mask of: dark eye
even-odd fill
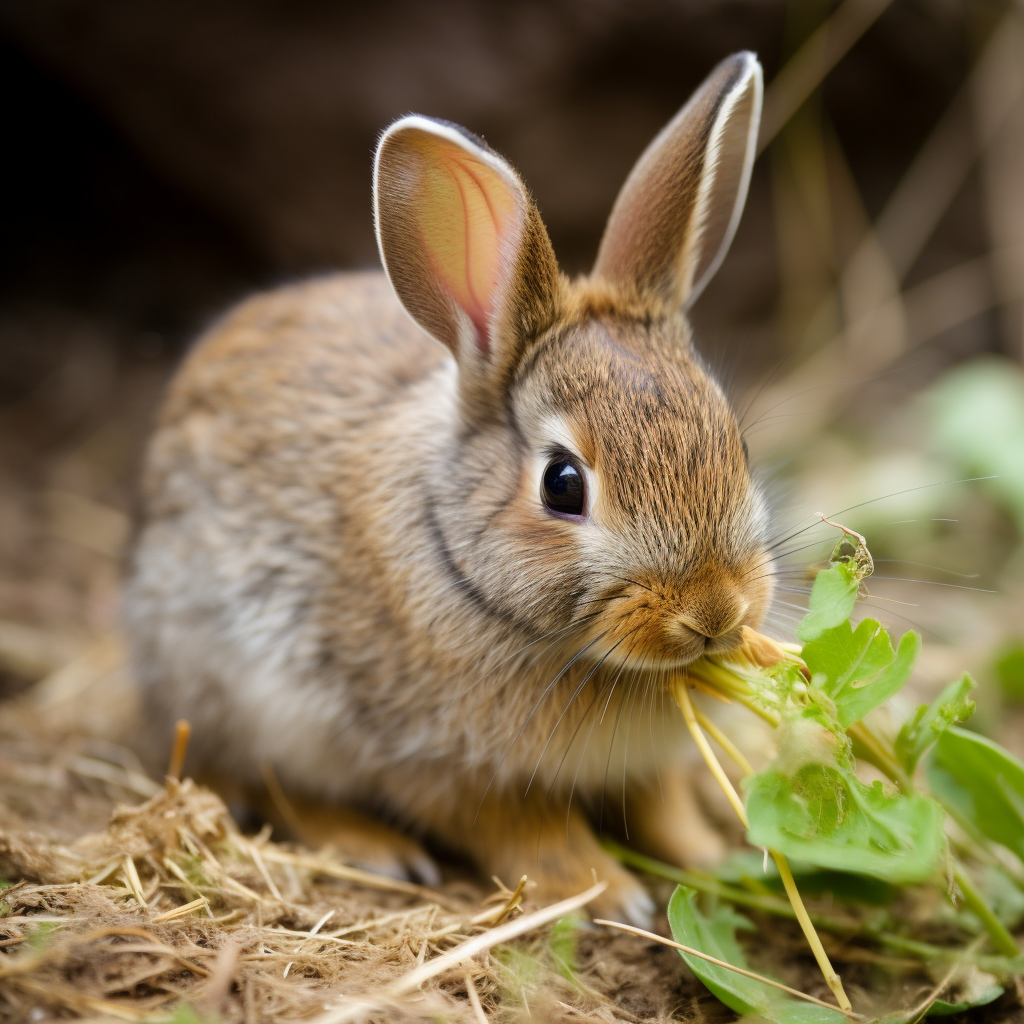
[[[747,442],[745,438],[741,438],[741,444],[744,455],[745,460],[749,465],[749,451]]]
[[[543,502],[548,509],[557,513],[579,516],[583,514],[585,501],[584,479],[581,471],[573,461],[560,457],[550,462],[544,473],[541,490]]]

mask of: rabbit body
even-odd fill
[[[731,235],[749,176],[749,119],[755,120],[761,78],[752,56],[725,61],[678,119],[671,153],[657,139],[620,195],[592,277],[571,283],[559,273],[535,208],[511,169],[479,142],[445,123],[407,117],[388,130],[377,153],[377,229],[387,273],[340,274],[283,288],[244,302],[199,342],[173,383],[149,451],[143,481],[144,515],[125,596],[125,616],[155,752],[179,716],[192,722],[191,768],[254,787],[269,763],[286,791],[382,814],[405,828],[470,854],[484,870],[512,882],[525,870],[552,896],[589,884],[592,869],[610,882],[602,910],[642,922],[651,908],[641,886],[601,850],[582,811],[628,805],[628,827],[653,853],[685,860],[706,840],[680,779],[685,746],[679,715],[665,714],[667,673],[706,651],[726,650],[763,615],[769,597],[764,504],[749,472],[734,415],[694,351],[682,307],[713,271]],[[699,207],[711,172],[734,194],[725,212]],[[671,194],[644,223],[652,191]],[[671,168],[683,165],[694,180],[672,184]]]
[[[461,438],[453,360],[408,318],[383,274],[342,274],[282,289],[243,303],[197,347],[173,384],[151,448],[143,487],[147,522],[126,602],[140,675],[158,720],[191,719],[193,758],[211,771],[259,780],[260,761],[269,761],[294,786],[342,800],[378,793],[399,814],[450,795],[454,771],[487,783],[503,757],[508,766],[497,786],[532,775],[545,744],[561,760],[565,743],[547,739],[562,706],[590,667],[587,663],[568,670],[541,709],[525,675],[550,675],[566,644],[547,647],[541,668],[532,641],[566,622],[558,587],[542,573],[520,617],[513,590],[516,561],[535,553],[530,521],[510,523],[522,548],[507,557],[495,540],[493,577],[479,590],[455,563],[454,540],[439,536],[438,519],[451,516],[445,476],[485,464],[492,489],[475,512],[492,520],[520,487],[521,467],[506,449],[507,436]],[[603,785],[608,745],[591,736],[596,757],[583,763],[577,783],[581,790]],[[629,768],[645,776],[666,760],[647,739],[630,755]],[[509,756],[509,741],[533,711],[532,725]],[[564,733],[576,728],[574,706],[559,728]],[[678,749],[676,733],[657,746]]]

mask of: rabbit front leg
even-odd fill
[[[594,878],[608,883],[608,889],[587,907],[594,917],[606,917],[649,928],[655,904],[640,882],[604,850],[581,811],[561,800],[530,792],[524,799],[519,793],[489,794],[481,801],[466,795],[443,823],[432,822],[431,828],[441,841],[468,852],[483,874],[496,876],[512,887],[524,873],[535,884],[530,897],[538,903],[549,903],[581,892],[594,884]]]
[[[629,844],[652,856],[676,866],[709,868],[720,863],[726,852],[726,839],[708,818],[697,797],[693,767],[675,765],[663,769],[659,776],[642,782],[637,780],[630,783],[627,800],[629,808]]]
[[[249,802],[261,817],[313,849],[329,848],[353,865],[375,873],[401,880],[416,881],[435,887],[442,880],[437,866],[415,838],[401,832],[349,805],[311,798],[295,793],[285,794],[275,780],[272,790],[262,787],[249,794]]]

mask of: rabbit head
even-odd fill
[[[761,67],[751,53],[738,53],[722,62],[640,158],[615,201],[592,274],[572,283],[561,275],[537,208],[514,170],[484,143],[455,125],[418,116],[403,117],[382,135],[375,162],[375,219],[382,261],[401,302],[421,327],[450,350],[454,364],[435,400],[451,407],[441,463],[424,468],[423,500],[436,544],[455,585],[512,636],[569,637],[583,657],[622,666],[668,668],[739,643],[741,626],[760,622],[771,596],[766,506],[751,472],[735,414],[693,347],[686,311],[719,266],[735,233],[751,176],[762,96]]]

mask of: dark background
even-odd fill
[[[0,77],[6,155],[1,162],[3,308],[52,306],[114,319],[151,351],[156,331],[174,348],[213,312],[254,286],[332,268],[376,265],[368,194],[371,156],[378,131],[402,112],[417,111],[464,123],[512,160],[534,190],[565,269],[586,271],[616,191],[636,156],[719,58],[738,48],[758,51],[769,83],[785,57],[833,6],[819,1],[530,0],[516,4],[383,2],[370,5],[254,0],[41,0],[0,6]],[[896,0],[826,80],[823,102],[871,214],[876,213],[958,87],[1002,4],[945,0]],[[762,349],[774,342],[767,327],[777,298],[767,161],[762,162],[740,239],[701,316],[758,333]],[[953,258],[985,249],[974,217],[953,214],[939,246]],[[18,370],[4,359],[3,392],[19,391]],[[20,346],[4,334],[3,352]]]
[[[0,686],[20,687],[116,624],[118,582],[141,450],[167,379],[189,342],[218,313],[251,290],[310,274],[377,264],[371,224],[370,168],[377,133],[394,118],[411,110],[463,123],[509,157],[533,189],[565,270],[586,272],[617,189],[639,153],[720,58],[742,47],[759,52],[771,102],[776,74],[825,19],[842,20],[834,0],[559,0],[342,3],[251,0],[7,0],[0,2],[0,225]],[[1021,359],[1020,301],[999,296],[987,262],[1008,219],[994,212],[979,135],[985,112],[965,104],[971,68],[1015,9],[1009,0],[894,0],[825,77],[758,160],[747,210],[730,255],[694,311],[701,347],[744,406],[763,383],[770,432],[750,431],[751,448],[781,486],[781,509],[842,508],[847,490],[865,500],[947,470],[920,462],[928,437],[919,423],[900,439],[916,469],[878,469],[898,427],[887,419],[955,364],[990,353]],[[911,344],[868,359],[840,331],[843,319],[830,298],[858,246],[959,101],[950,151],[973,154],[924,236],[923,250],[892,276],[909,301],[918,282],[939,284],[910,310],[932,326]],[[1020,535],[1011,513],[996,500],[954,537],[936,528],[916,541],[871,535],[880,552],[966,571],[996,572],[1018,550]],[[940,275],[966,267],[975,290],[962,300]]]

